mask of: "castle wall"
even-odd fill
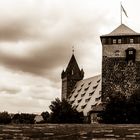
[[[117,92],[119,92],[127,96],[128,97],[134,93],[137,91],[135,90],[140,90],[140,61],[135,61],[135,63],[128,64],[124,57],[115,57],[113,54],[112,57],[108,56],[110,57],[105,56],[103,57],[102,74],[102,100],[105,101],[109,96],[114,94]],[[122,53],[123,55],[125,54],[123,53]]]

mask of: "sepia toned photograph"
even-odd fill
[[[0,0],[0,140],[140,140],[140,14],[140,0],[45,0]]]

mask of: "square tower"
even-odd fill
[[[134,31],[122,23],[121,25],[114,30],[109,34],[101,36],[101,40],[103,49],[102,58],[102,101],[105,102],[109,99],[110,95],[114,94],[119,93],[123,94],[128,97],[130,96],[138,90],[140,91],[140,34]]]

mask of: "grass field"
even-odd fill
[[[0,125],[0,139],[6,140],[9,139],[14,139],[21,140],[19,139],[26,140],[72,140],[118,140],[136,140],[134,139],[140,140],[140,125],[135,124],[129,125],[115,125],[87,124],[77,124],[71,125],[67,124],[63,125],[64,124],[59,125],[55,124],[38,124],[34,125]]]

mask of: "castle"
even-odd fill
[[[114,30],[110,33],[100,37],[102,45],[102,74],[97,76],[92,77],[87,79],[83,79],[84,77],[84,73],[83,69],[80,70],[76,60],[74,54],[72,56],[66,70],[62,72],[61,76],[62,80],[62,99],[66,99],[70,101],[72,105],[76,107],[79,112],[83,112],[85,116],[91,116],[91,123],[98,120],[97,113],[103,110],[103,104],[107,102],[111,94],[121,93],[128,97],[134,93],[138,90],[140,90],[140,34],[134,31],[122,23],[121,25]]]

